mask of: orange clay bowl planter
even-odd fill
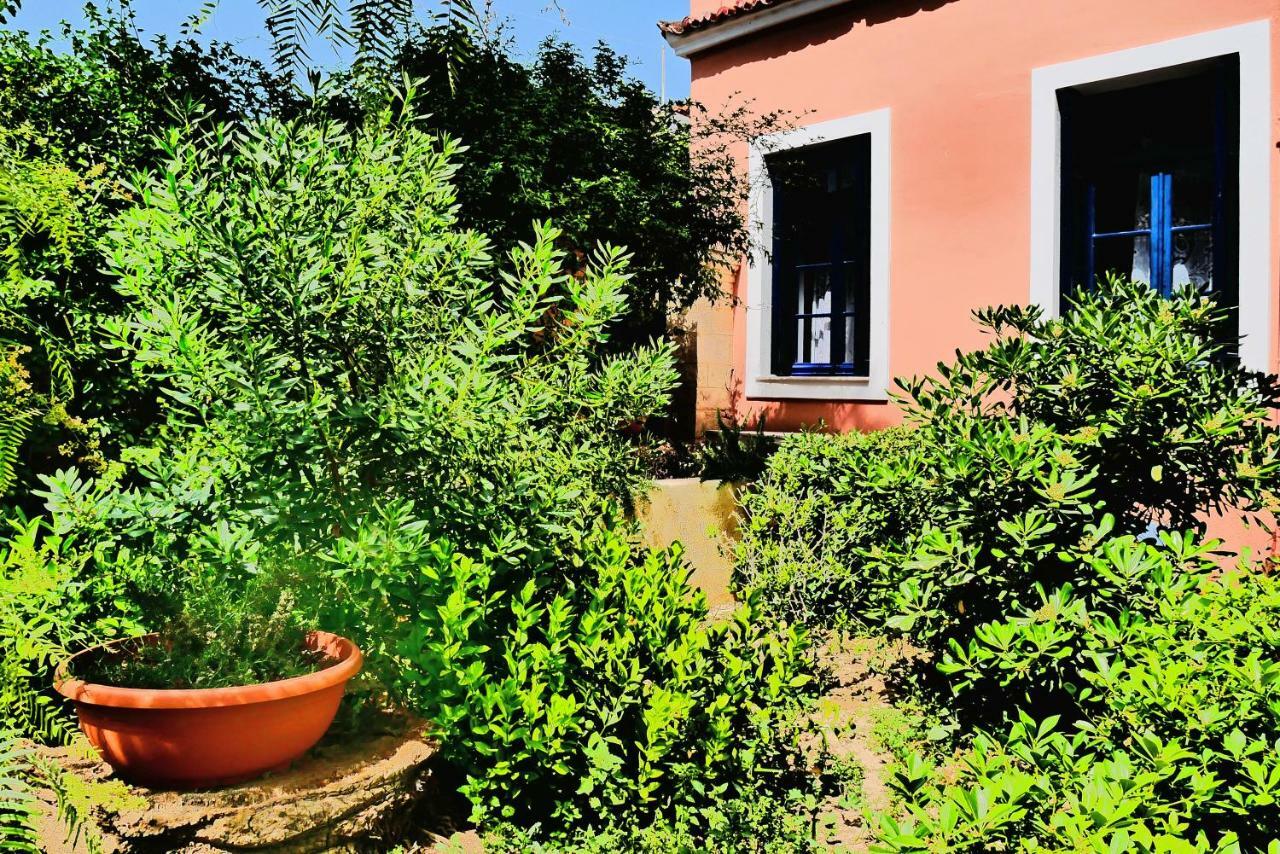
[[[82,651],[61,664],[55,675],[55,689],[74,703],[80,725],[94,747],[122,778],[146,787],[190,790],[237,784],[286,767],[318,742],[332,722],[348,682],[362,667],[362,652],[350,641],[324,631],[308,634],[305,648],[323,653],[333,663],[313,673],[274,682],[231,688],[156,690],[125,688],[89,683],[69,677],[75,662],[87,656],[128,654],[131,645],[156,641],[154,636],[116,641]]]

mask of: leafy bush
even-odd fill
[[[903,443],[805,437],[783,447],[757,494],[745,500],[748,534],[739,551],[739,568],[748,587],[762,590],[777,607],[808,620],[830,620],[841,612],[827,603],[842,603],[850,617],[911,634],[917,642],[962,663],[988,649],[1011,698],[1035,690],[1038,701],[1073,702],[1059,694],[1077,687],[1080,661],[1042,614],[1114,616],[1147,570],[1133,544],[1097,548],[1110,537],[1142,535],[1151,525],[1202,528],[1197,512],[1235,507],[1253,511],[1270,505],[1278,467],[1276,433],[1266,420],[1278,394],[1273,379],[1246,372],[1225,359],[1213,336],[1222,318],[1211,302],[1188,292],[1166,301],[1144,286],[1112,281],[1078,298],[1063,319],[1045,320],[1036,309],[1001,308],[978,313],[996,340],[984,350],[959,355],[934,378],[903,381],[904,406],[915,429]],[[1015,635],[1030,648],[1054,650],[1034,667],[1005,654]],[[992,694],[972,698],[980,710],[992,708]]]
[[[99,464],[91,425],[69,415],[66,408],[74,396],[72,366],[77,358],[76,347],[55,332],[55,327],[35,306],[58,296],[57,278],[79,249],[101,186],[98,173],[76,171],[61,160],[60,152],[30,128],[0,129],[0,356],[0,498],[32,487],[28,460],[41,452],[24,445],[33,432],[55,435],[65,442],[56,455],[76,458],[90,469]]]
[[[30,515],[40,509],[29,497],[40,476],[72,462],[94,473],[122,447],[147,438],[160,418],[154,389],[138,383],[127,367],[103,356],[98,339],[101,318],[119,313],[122,301],[103,271],[97,244],[112,216],[131,201],[122,183],[135,169],[152,167],[160,153],[155,139],[180,113],[198,110],[222,119],[297,109],[289,79],[269,74],[260,64],[240,58],[228,45],[200,46],[194,43],[143,45],[126,6],[118,18],[87,7],[84,31],[62,30],[59,45],[53,35],[0,31],[0,310],[0,349],[24,349],[24,366],[40,405],[12,470],[13,490],[0,492]]]
[[[1169,300],[1144,284],[1111,280],[1076,296],[1062,319],[1045,319],[1038,308],[1002,307],[976,313],[979,322],[997,338],[987,349],[958,356],[953,366],[940,366],[939,376],[905,382],[908,417],[960,438],[971,420],[1025,419],[1048,427],[1069,442],[1082,470],[1096,472],[1093,501],[1115,516],[1121,533],[1141,533],[1151,522],[1170,530],[1202,530],[1204,512],[1234,508],[1255,510],[1277,477],[1276,434],[1268,420],[1280,397],[1274,378],[1247,371],[1231,360],[1220,338],[1227,314],[1214,300],[1187,289]]]
[[[82,828],[85,810],[74,794],[75,783],[55,764],[36,755],[32,742],[74,746],[87,755],[92,750],[49,693],[48,677],[55,665],[90,638],[128,629],[118,619],[103,616],[102,604],[115,594],[104,580],[84,577],[83,566],[88,553],[69,538],[48,530],[43,520],[26,521],[19,517],[5,520],[11,534],[0,543],[0,849],[27,852],[45,851],[36,833],[37,817],[44,811],[37,791],[51,790],[57,799],[59,816],[72,835],[81,838],[92,848],[97,839],[91,828]]]
[[[475,820],[542,826],[543,831],[647,824],[678,809],[697,810],[742,793],[751,782],[798,775],[792,733],[809,681],[804,636],[761,619],[753,604],[744,605],[731,621],[708,624],[706,598],[692,590],[678,549],[635,556],[628,531],[607,517],[555,565],[511,563],[498,554],[479,561],[427,536],[402,510],[340,542],[330,557],[341,601],[361,604],[350,629],[394,663],[390,683],[396,695],[429,717],[444,754],[465,771]]]
[[[0,247],[21,269],[2,294],[12,315],[69,330],[44,352],[19,335],[6,338],[4,383],[25,395],[16,434],[28,431],[28,397],[61,376],[50,354],[63,351],[84,409],[101,417],[111,461],[48,472],[51,457],[30,461],[46,514],[21,554],[49,595],[22,598],[28,573],[4,566],[4,699],[26,702],[31,722],[6,708],[2,727],[65,727],[64,719],[37,720],[50,664],[94,636],[167,630],[168,655],[109,677],[132,684],[205,685],[268,679],[303,627],[332,628],[358,639],[386,696],[430,717],[447,756],[464,768],[478,817],[515,822],[533,836],[613,829],[628,819],[704,839],[731,839],[734,827],[791,827],[748,800],[794,776],[807,781],[793,741],[808,684],[803,635],[778,629],[749,604],[732,622],[713,626],[676,552],[639,556],[615,516],[645,479],[630,426],[663,412],[676,379],[671,347],[613,341],[630,310],[649,314],[704,293],[713,277],[702,265],[745,233],[736,204],[703,193],[689,171],[688,138],[602,51],[573,140],[589,125],[595,158],[602,138],[634,148],[625,169],[545,178],[527,210],[548,208],[547,188],[574,187],[572,234],[519,222],[521,206],[503,202],[499,243],[460,226],[459,143],[430,133],[411,88],[347,121],[331,100],[299,117],[223,122],[299,108],[268,79],[221,51],[180,70],[184,50],[143,49],[122,22],[98,23],[63,56],[41,41],[0,38],[0,117],[49,142],[47,156],[14,150],[5,201],[64,202],[71,229],[54,220]],[[618,200],[682,197],[664,249],[656,250]],[[33,769],[4,743],[0,763],[20,774],[0,808],[25,835]],[[547,50],[562,77],[546,85],[545,120],[568,131],[559,95],[575,88],[578,60]],[[637,268],[622,250],[592,243],[617,231],[646,245]],[[559,161],[525,138],[521,170]],[[205,113],[186,106],[167,132],[169,99],[205,101]],[[285,584],[284,596],[257,597],[265,578]],[[595,133],[600,117],[629,129],[625,135]],[[211,650],[236,672],[212,669]]]
[[[743,494],[741,536],[735,547],[735,585],[758,593],[771,609],[796,622],[822,625],[840,621],[856,611],[868,593],[858,573],[867,561],[859,550],[900,537],[925,523],[929,516],[928,486],[919,467],[922,463],[919,438],[908,428],[894,428],[868,433],[831,434],[804,432],[787,436],[767,463],[764,476]]]
[[[778,443],[775,438],[766,434],[766,418],[764,414],[757,415],[755,428],[750,431],[746,419],[740,422],[733,416],[727,417],[718,410],[716,416],[718,430],[706,435],[704,443],[697,453],[700,470],[699,475],[702,480],[754,481],[763,474],[769,458],[777,449]]]
[[[1198,570],[1185,571],[1153,549],[1143,559],[1153,570],[1141,585],[1143,607],[1114,619],[1080,625],[1087,661],[1084,715],[1070,734],[1061,731],[1056,716],[1037,721],[1022,712],[1003,738],[980,734],[945,779],[918,756],[908,758],[894,781],[909,811],[907,820],[882,816],[879,830],[887,851],[988,850],[997,845],[1022,845],[1033,850],[1188,851],[1277,851],[1280,820],[1280,662],[1275,653],[1280,635],[1280,582],[1255,570],[1224,572],[1206,561]],[[1005,654],[1006,666],[1033,667],[1040,663]]]
[[[45,497],[51,510],[101,543],[99,568],[127,580],[155,613],[183,582],[175,573],[194,556],[240,579],[265,546],[306,550],[328,545],[381,503],[411,499],[424,525],[474,551],[499,540],[511,558],[570,537],[608,496],[625,501],[642,480],[638,458],[617,428],[664,406],[674,377],[670,352],[659,346],[605,359],[594,352],[624,304],[625,258],[619,250],[602,249],[596,268],[579,279],[561,274],[550,228],[511,255],[511,272],[493,273],[484,238],[456,228],[452,177],[457,143],[437,140],[388,108],[357,133],[332,122],[270,121],[242,130],[221,126],[172,132],[166,142],[170,158],[161,174],[139,180],[137,207],[121,216],[110,238],[109,262],[133,308],[130,316],[107,322],[112,344],[168,389],[168,416],[162,443],[126,455],[144,489],[103,487],[68,474],[49,479]]]
[[[395,62],[404,74],[427,81],[419,105],[425,125],[469,144],[458,174],[461,222],[489,235],[502,254],[519,245],[530,220],[556,222],[567,269],[582,269],[599,241],[629,246],[633,252],[626,323],[617,328],[614,344],[626,347],[666,334],[669,314],[690,308],[697,299],[720,295],[723,271],[747,250],[750,232],[743,212],[749,184],[738,158],[739,147],[749,140],[787,127],[787,115],[757,114],[746,106],[711,116],[695,104],[675,110],[631,76],[627,60],[602,43],[585,59],[572,45],[551,40],[541,45],[530,63],[518,63],[500,34],[491,40],[477,36],[464,74],[451,78],[440,29],[412,30]]]
[[[1189,573],[1210,571],[1216,566],[1212,552],[1220,543],[1201,544],[1189,535],[1178,536],[1161,532],[1158,542],[1141,542],[1131,536],[1113,537],[1094,536],[1086,539],[1083,549],[1058,553],[1077,581],[1064,583],[1059,587],[1038,587],[1036,603],[1015,608],[1003,618],[978,625],[967,645],[952,638],[939,666],[959,692],[979,688],[979,696],[988,700],[1007,687],[1025,688],[1031,678],[1039,689],[1064,693],[1075,703],[1090,699],[1088,664],[1099,655],[1108,655],[1134,641],[1132,633],[1147,620],[1159,617],[1163,594],[1181,589]]]
[[[674,852],[706,852],[710,854],[805,854],[825,850],[814,838],[811,794],[802,786],[781,795],[766,783],[748,786],[743,795],[717,800],[714,804],[697,809],[677,807],[674,818],[662,817],[647,825],[616,824],[603,830],[585,830],[549,843],[537,835],[516,827],[501,826],[484,837],[485,850],[500,854],[611,854],[618,851],[639,854],[670,854]]]
[[[261,62],[238,55],[231,45],[215,42],[205,47],[192,38],[172,44],[160,37],[150,46],[141,41],[136,20],[128,6],[105,12],[88,3],[84,9],[85,27],[78,31],[64,24],[58,31],[34,34],[8,29],[0,31],[0,127],[30,127],[57,149],[68,152],[74,165],[86,168],[100,162],[112,176],[126,177],[130,170],[151,163],[158,154],[154,137],[172,123],[173,108],[189,100],[222,119],[255,117],[295,109],[299,102],[289,75],[271,73]]]
[[[48,673],[73,649],[90,636],[92,604],[105,594],[81,576],[82,553],[66,538],[48,535],[40,521],[9,520],[11,534],[0,546],[0,654],[0,714],[4,729],[57,744],[69,738],[69,730],[46,690]]]

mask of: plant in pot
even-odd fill
[[[274,581],[254,578],[243,587],[211,574],[190,585],[181,608],[157,633],[108,642],[75,654],[57,670],[55,688],[73,702],[82,730],[114,770],[129,781],[157,788],[193,789],[235,784],[287,766],[320,741],[334,719],[347,684],[362,666],[362,653],[350,640],[310,628],[296,607],[292,592]]]

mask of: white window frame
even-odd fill
[[[1239,113],[1239,307],[1240,359],[1245,367],[1266,372],[1271,370],[1272,285],[1271,186],[1271,67],[1270,20],[1263,20],[1035,69],[1032,73],[1031,249],[1031,301],[1056,317],[1060,307],[1061,199],[1061,118],[1057,93],[1063,89],[1159,71],[1184,64],[1237,54],[1240,66]]]
[[[889,386],[890,156],[890,109],[886,108],[760,137],[752,143],[748,162],[751,190],[749,214],[753,237],[753,259],[747,274],[745,395],[748,399],[781,400],[789,399],[886,401]],[[870,236],[868,324],[869,375],[862,377],[824,376],[780,376],[772,373],[773,191],[765,160],[769,154],[870,134]]]

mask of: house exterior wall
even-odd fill
[[[981,346],[982,337],[970,318],[971,309],[997,303],[1027,303],[1032,297],[1033,251],[1043,251],[1044,240],[1033,240],[1033,70],[1251,22],[1270,21],[1267,210],[1266,287],[1271,295],[1262,328],[1269,330],[1267,365],[1276,371],[1280,215],[1280,0],[861,0],[709,49],[692,57],[692,98],[713,108],[748,97],[760,111],[784,109],[801,115],[797,122],[804,126],[890,109],[888,375],[925,374],[959,349]],[[698,426],[714,427],[716,410],[767,414],[769,429],[787,430],[823,422],[833,429],[873,429],[897,422],[899,413],[885,400],[779,399],[747,389],[750,263],[745,258],[725,281],[736,301],[695,307],[688,317],[698,333]],[[718,9],[723,0],[692,0],[695,16]]]

